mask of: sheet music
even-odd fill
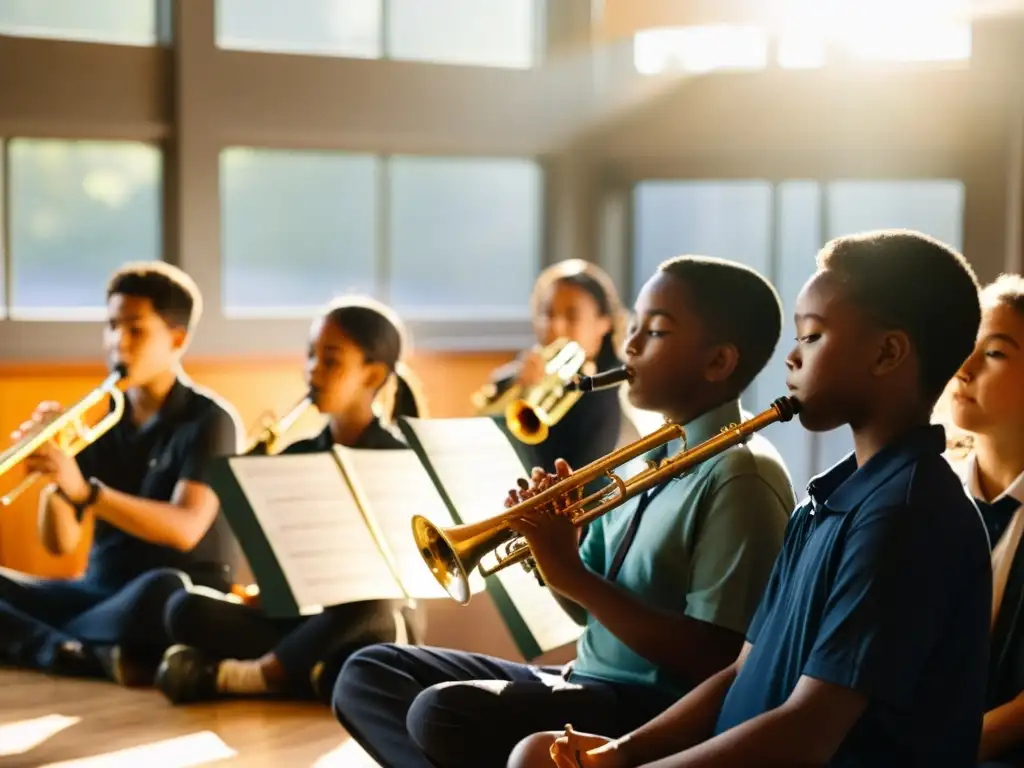
[[[394,560],[395,567],[409,596],[415,598],[449,598],[434,577],[422,557],[412,534],[411,518],[415,515],[422,515],[440,528],[456,525],[446,505],[417,455],[412,450],[361,450],[335,446],[335,450],[357,494]],[[484,579],[476,571],[470,578],[470,591],[476,595],[485,589]]]
[[[463,522],[475,522],[500,514],[504,509],[504,500],[519,478],[528,476],[515,450],[493,420],[485,418],[427,420],[407,419]],[[574,641],[583,630],[564,611],[547,588],[540,585],[535,576],[516,564],[499,571],[496,577],[505,589],[541,649],[546,651]]]
[[[333,454],[317,454],[235,457],[230,459],[229,464],[258,521],[288,582],[294,598],[304,614],[321,607],[363,600],[402,598],[403,594],[367,526]]]

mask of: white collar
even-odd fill
[[[972,451],[967,460],[963,472],[963,478],[969,491],[974,498],[985,501],[983,493],[981,492],[977,465],[976,456]],[[1001,494],[989,503],[995,503],[1005,497],[1009,496],[1024,504],[1024,472],[1022,472]]]

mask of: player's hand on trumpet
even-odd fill
[[[617,749],[614,740],[599,735],[575,732],[570,726],[566,726],[565,734],[558,738],[551,746],[550,755],[556,768],[626,768],[627,764],[623,753]]]
[[[41,473],[48,483],[54,483],[70,499],[75,501],[88,499],[90,488],[75,459],[64,452],[59,445],[60,435],[42,445],[32,454],[25,459],[25,469],[30,473]],[[28,421],[22,423],[12,434],[12,440],[17,442],[48,425],[64,412],[60,404],[52,401],[46,401],[39,404]]]
[[[558,503],[550,507],[509,522],[509,527],[525,538],[530,547],[532,558],[536,563],[545,584],[557,592],[571,598],[580,581],[588,572],[580,559],[578,541],[578,529],[568,517],[559,513],[564,507],[564,503]],[[519,488],[511,490],[505,504],[508,509],[537,495],[571,474],[572,470],[564,460],[560,459],[555,462],[556,473],[549,473],[540,468],[534,468],[530,481],[520,479]]]
[[[18,428],[11,433],[11,442],[17,442],[49,424],[62,414],[63,410],[61,404],[51,401],[44,401],[38,405],[29,419],[20,424]]]

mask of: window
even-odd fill
[[[157,41],[157,0],[4,0],[0,5],[0,34],[16,36],[52,38],[93,42],[139,45],[154,45]]]
[[[534,61],[537,0],[390,0],[388,15],[388,52],[392,58],[446,63],[518,68],[530,68]]]
[[[637,184],[634,199],[634,252],[633,297],[664,260],[682,254],[698,254],[729,258],[751,266],[764,274],[768,274],[771,245],[771,205],[772,187],[770,183],[756,180],[732,181],[671,181],[651,180]]]
[[[965,190],[959,180],[901,180],[897,181],[855,180],[841,180],[828,184],[828,238],[870,229],[889,228],[903,228],[919,230],[939,239],[957,249],[962,249],[962,225]]]
[[[375,293],[377,211],[376,200],[378,161],[372,156],[322,152],[229,148],[221,154],[222,258],[222,295],[226,316],[306,315],[338,294],[352,292]]]
[[[765,68],[767,60],[767,36],[760,28],[722,25],[643,30],[634,36],[634,66],[639,73],[649,75],[676,71],[698,73],[719,70],[756,70]]]
[[[416,317],[450,317],[454,312],[467,318],[527,318],[530,291],[540,267],[543,192],[540,166],[522,159],[464,159],[397,157],[390,162],[390,300],[399,310]]]
[[[824,63],[824,48],[826,44],[855,60],[881,62],[929,62],[966,60],[971,57],[971,24],[959,17],[970,8],[966,0],[787,0],[785,29],[780,42],[779,60],[781,66],[811,66]]]
[[[158,148],[141,143],[15,139],[8,144],[9,179],[10,315],[16,319],[83,319],[103,316],[105,304],[105,286],[110,273],[126,262],[159,259],[162,255],[162,156]]]
[[[381,0],[247,0],[216,0],[216,37],[218,46],[231,49],[368,58],[378,58],[381,54]]]
[[[294,0],[286,3],[279,0],[217,0],[217,42],[222,48],[362,58],[390,58],[441,63],[519,68],[532,67],[537,37],[539,0],[393,0]]]

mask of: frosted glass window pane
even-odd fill
[[[761,181],[676,181],[648,180],[637,185],[634,198],[634,299],[645,281],[653,275],[660,263],[671,257],[684,254],[699,254],[731,259],[748,265],[768,275],[770,255],[772,184]]]
[[[373,156],[309,151],[288,151],[230,148],[221,154],[223,271],[221,287],[226,315],[304,315],[342,292],[374,292],[376,245],[376,195],[377,161]]]
[[[828,185],[829,238],[865,230],[884,228],[906,228],[918,230],[937,238],[957,249],[962,249],[964,186],[959,180],[839,180]]]
[[[217,0],[217,45],[223,48],[257,51],[366,58],[375,58],[381,55],[381,0]]]
[[[399,308],[420,317],[528,317],[528,299],[540,265],[542,226],[542,174],[536,162],[517,159],[465,159],[397,157],[390,164],[391,301]]]
[[[162,155],[158,148],[143,143],[15,139],[9,143],[10,182],[8,192],[10,214],[11,314],[13,318],[68,319],[102,316],[106,304],[105,287],[110,274],[127,261],[160,259],[162,255]]]
[[[6,35],[134,45],[154,45],[157,40],[157,15],[156,0],[3,0],[0,4],[0,34]]]
[[[537,0],[390,0],[388,12],[388,53],[392,58],[456,64],[481,65],[514,68],[529,68],[534,61]]]

